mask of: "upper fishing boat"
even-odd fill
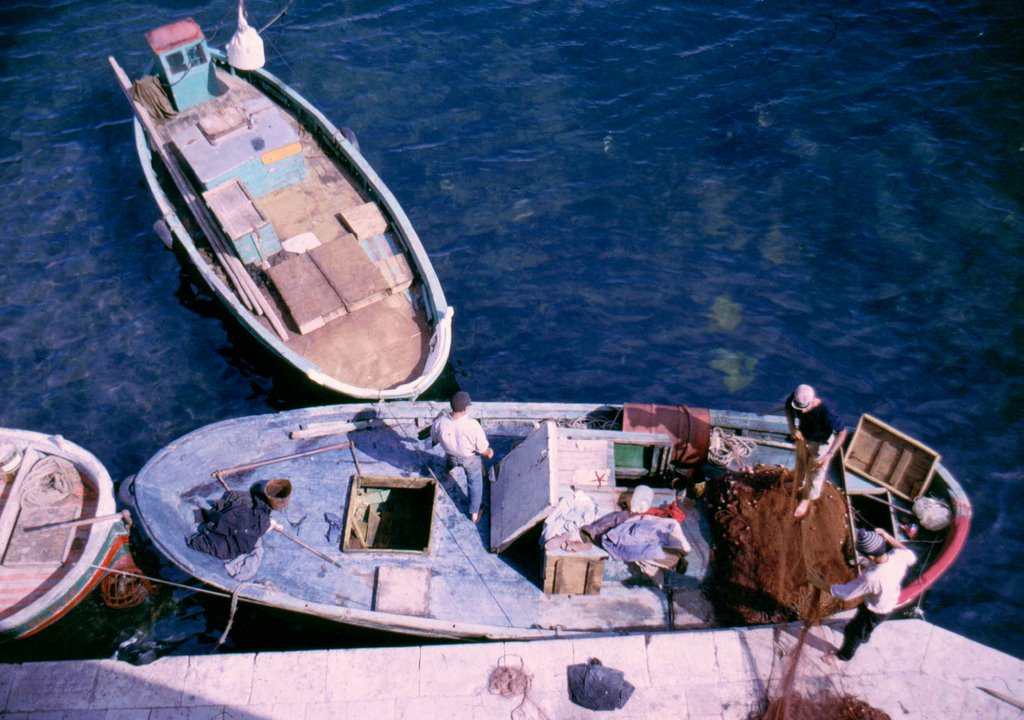
[[[187,265],[191,265],[237,320],[264,346],[319,385],[349,397],[367,399],[415,398],[427,390],[444,369],[450,352],[453,309],[448,306],[425,249],[401,206],[361,153],[353,131],[338,128],[294,90],[265,70],[262,39],[248,24],[240,2],[237,31],[224,53],[209,46],[200,26],[190,18],[166,24],[145,34],[155,59],[154,72],[132,83],[113,57],[109,60],[134,111],[135,141],[144,176],[161,214],[155,230]]]
[[[0,429],[0,641],[30,636],[58,620],[83,599],[107,575],[104,570],[129,557],[126,513],[116,512],[113,484],[107,470],[91,453],[61,437],[17,429]]]
[[[718,562],[737,543],[769,548],[749,538],[749,523],[729,524],[746,509],[758,512],[770,538],[793,533],[806,566],[842,582],[856,575],[853,524],[885,529],[914,549],[920,558],[901,595],[900,607],[914,605],[954,561],[966,538],[972,509],[961,487],[931,450],[871,416],[864,416],[842,456],[831,463],[826,490],[805,519],[792,517],[797,499],[783,482],[770,509],[752,468],[793,468],[796,450],[783,417],[672,405],[624,404],[473,403],[469,411],[481,424],[494,451],[482,521],[475,524],[467,514],[464,484],[445,475],[445,454],[429,442],[429,430],[448,405],[399,401],[311,408],[226,420],[194,431],[160,450],[134,477],[132,489],[138,523],[159,553],[193,577],[242,599],[348,624],[429,637],[507,639],[717,627],[738,622],[720,609],[736,598],[753,595],[740,581],[723,581]],[[789,571],[798,602],[773,601],[783,613],[801,614],[807,571],[794,565]],[[944,517],[917,520],[924,504],[936,504]],[[754,622],[773,621],[777,614],[754,614]],[[727,498],[715,509],[710,497]]]

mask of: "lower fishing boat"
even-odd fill
[[[428,389],[444,370],[450,353],[452,313],[421,240],[398,202],[362,154],[353,131],[338,128],[298,93],[264,69],[263,44],[239,5],[239,28],[225,53],[209,46],[197,22],[187,18],[154,29],[146,35],[155,60],[155,72],[132,82],[113,58],[109,59],[135,114],[135,142],[144,177],[161,213],[155,230],[252,336],[279,358],[318,385],[355,399],[415,398]]]
[[[615,633],[715,627],[721,624],[707,594],[715,550],[700,490],[750,466],[793,466],[795,454],[784,418],[683,406],[502,403],[473,403],[470,413],[480,422],[495,453],[489,468],[489,499],[479,524],[470,520],[460,471],[447,475],[445,455],[427,440],[432,423],[448,406],[427,402],[397,402],[313,408],[227,420],[196,430],[159,451],[135,476],[133,489],[138,521],[159,552],[188,574],[241,599],[358,626],[438,638],[531,639],[579,633]],[[884,528],[918,550],[921,562],[902,594],[901,606],[911,604],[949,568],[965,540],[972,511],[960,485],[929,449],[866,415],[843,460],[832,463],[829,488],[857,519]],[[908,522],[922,497],[947,509],[947,521],[913,533]],[[840,544],[851,533],[838,513]],[[229,515],[244,527],[217,527]]]
[[[125,514],[116,512],[113,484],[107,470],[91,453],[61,437],[14,429],[0,429],[0,604],[0,641],[30,636],[58,620],[85,597],[104,578],[105,570],[128,554],[128,529]]]

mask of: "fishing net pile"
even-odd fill
[[[846,562],[846,551],[850,529],[846,503],[839,491],[827,482],[820,498],[812,504],[810,512],[802,519],[793,518],[793,512],[798,501],[799,488],[795,488],[793,472],[780,466],[762,466],[738,471],[728,470],[717,480],[708,484],[705,500],[712,531],[712,576],[709,594],[720,622],[724,624],[760,624],[795,621],[799,618],[816,620],[842,609],[837,600],[816,592],[807,579],[807,568],[811,567],[831,582],[845,582],[855,576]]]
[[[813,698],[808,698],[798,694],[794,694],[782,699],[770,701],[766,708],[750,715],[748,720],[891,720],[891,715],[870,705],[864,701],[847,694],[825,696]]]
[[[805,624],[793,648],[789,652],[779,651],[776,657],[784,659],[779,665],[773,664],[765,697],[759,707],[749,713],[746,720],[892,720],[889,714],[848,693],[840,692],[835,689],[817,690],[806,695],[798,685],[801,658],[807,646],[807,639],[811,626]]]

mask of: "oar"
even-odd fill
[[[271,519],[270,524],[271,528],[288,539],[310,552],[340,568],[342,565],[332,558],[324,553],[312,547],[286,531],[275,520]]]
[[[23,528],[25,532],[30,532],[69,527],[89,525],[117,519],[123,519],[126,523],[130,521],[130,514],[128,510],[124,510],[120,512],[107,515],[90,518],[70,520]]]
[[[344,442],[318,448],[288,455],[268,459],[247,464],[214,471],[212,475],[223,483],[223,476],[242,472],[267,465],[304,457],[334,450],[343,449],[351,446],[351,441]]]
[[[1024,710],[1024,703],[1008,695],[990,688],[978,686],[978,689],[983,691],[1002,701],[1007,703],[1021,710]]]
[[[789,443],[756,438],[752,441],[759,445],[776,448],[790,450],[796,450],[797,446],[793,444]]]

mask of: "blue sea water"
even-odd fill
[[[797,382],[809,382],[837,404],[848,424],[870,412],[939,450],[975,503],[972,535],[957,564],[924,600],[927,620],[1024,658],[1021,491],[1024,480],[1024,217],[1024,11],[1019,3],[642,2],[637,0],[466,0],[458,3],[301,0],[251,0],[250,23],[259,28],[288,8],[264,33],[269,69],[319,106],[329,119],[356,130],[362,149],[416,225],[455,311],[454,378],[478,400],[660,402],[761,411],[777,406]],[[91,449],[118,479],[130,475],[164,444],[202,425],[228,417],[325,402],[325,397],[288,380],[228,323],[216,302],[196,289],[150,229],[157,215],[134,156],[130,113],[105,59],[112,54],[134,76],[149,64],[144,31],[189,15],[222,47],[234,32],[234,1],[12,1],[0,8],[0,425],[59,433]],[[108,655],[129,637],[166,651],[208,651],[225,623],[225,605],[178,597],[119,614],[89,601],[39,639],[0,649],[8,660]],[[239,647],[259,649],[287,642],[238,622]],[[318,627],[303,636],[310,645],[376,641]],[[307,623],[274,617],[277,628]]]

